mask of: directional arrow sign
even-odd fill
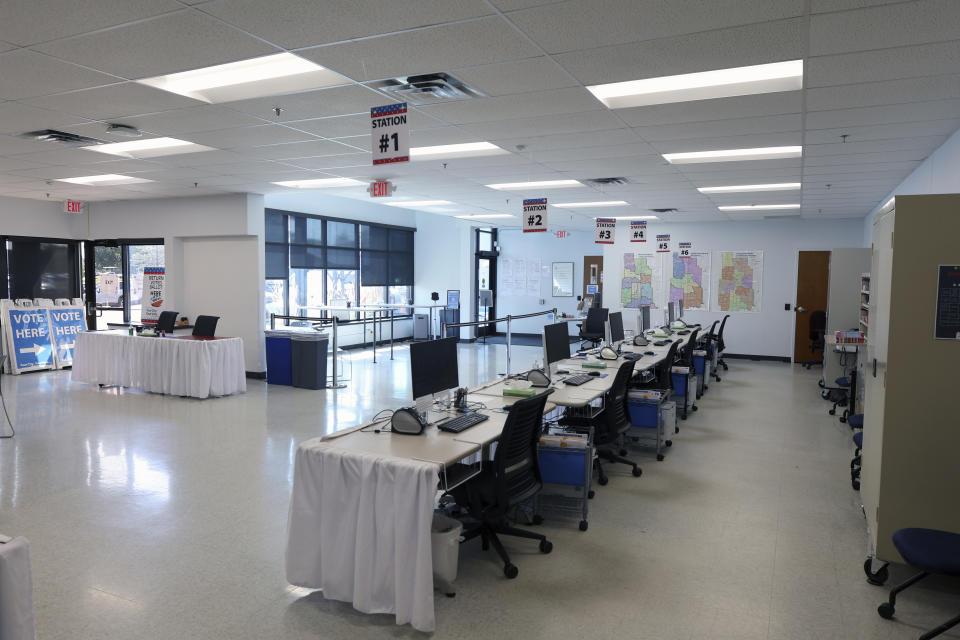
[[[48,309],[10,309],[8,313],[8,336],[11,346],[11,362],[17,371],[49,368],[54,365],[53,356],[53,347],[50,333]]]

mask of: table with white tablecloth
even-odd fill
[[[33,600],[33,588],[30,559],[30,545],[26,538],[20,537],[11,538],[0,534],[0,640],[31,640],[35,639]]]
[[[203,398],[241,393],[247,391],[242,338],[192,339],[191,335],[183,338],[169,337],[144,337],[120,332],[102,331],[77,334],[74,350],[72,380],[108,386],[129,387],[162,394]]]

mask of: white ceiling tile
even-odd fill
[[[575,87],[533,93],[460,101],[419,107],[424,112],[454,124],[478,123],[513,118],[522,118],[538,116],[544,119],[559,115],[605,109],[602,104],[583,88]]]
[[[22,101],[25,104],[61,111],[93,119],[111,119],[197,105],[198,101],[178,95],[135,83],[125,83],[61,94],[34,98]]]
[[[853,11],[812,16],[810,22],[810,55],[821,55],[881,49],[957,39],[957,25],[960,21],[960,4],[954,0],[915,0],[917,1],[871,7]]]
[[[171,14],[100,32],[93,33],[37,46],[37,50],[59,58],[130,79],[138,79],[204,67],[277,53],[279,49],[195,11],[185,11]]]
[[[0,19],[0,39],[24,46],[88,32],[181,9],[182,5],[173,0],[4,0],[2,21]]]
[[[13,100],[114,83],[118,81],[116,77],[94,71],[27,50],[19,50],[0,55],[0,99]]]
[[[800,0],[715,0],[705,3],[700,0],[671,0],[668,4],[658,0],[571,0],[569,1],[510,14],[510,19],[548,51],[553,53],[667,37],[753,23],[773,21],[802,15],[804,3]]]
[[[123,174],[136,171],[141,171],[156,168],[156,164],[137,160],[124,160],[126,161],[106,162],[92,164],[49,166],[30,169],[16,170],[17,174],[34,178],[52,179],[90,175],[109,174]]]
[[[577,81],[549,58],[541,56],[522,60],[470,67],[453,71],[453,75],[474,88],[489,96],[496,96],[577,86]]]
[[[699,122],[738,118],[801,113],[802,97],[799,91],[757,95],[649,106],[616,110],[617,115],[632,127],[636,127]]]
[[[890,80],[946,74],[960,73],[960,41],[954,40],[948,42],[891,48],[836,55],[812,57],[805,62],[805,82],[807,87],[815,87]]]
[[[359,167],[364,167],[371,166],[372,161],[370,152],[358,152],[356,153],[349,153],[333,156],[310,157],[300,158],[293,160],[288,160],[284,163],[305,169],[316,170],[353,169]],[[374,167],[374,172],[389,170],[382,167]],[[391,166],[390,171],[394,170]]]
[[[608,110],[597,110],[584,113],[545,117],[523,118],[462,126],[463,130],[473,134],[480,140],[503,140],[511,138],[524,139],[531,136],[544,136],[554,134],[565,134],[623,128],[624,124]]]
[[[377,0],[287,0],[283,2],[265,3],[260,0],[219,0],[203,5],[202,10],[286,48],[299,48],[433,25],[492,14],[490,7],[480,0],[418,0],[385,5]]]
[[[541,52],[522,37],[502,18],[488,18],[466,22],[438,26],[430,28],[298,51],[298,55],[302,56],[357,81],[365,81],[445,71],[460,67],[501,62],[538,56]]]
[[[933,136],[937,135],[946,137],[954,133],[960,126],[960,118],[951,119],[900,123],[883,125],[856,126],[826,129],[808,129],[805,134],[805,144],[821,144],[842,141],[841,135],[847,135],[847,142],[855,142],[901,138]]]
[[[927,155],[941,145],[945,141],[945,136],[930,136],[926,137],[900,138],[843,143],[839,142],[824,144],[806,145],[804,153],[805,157],[814,157],[827,155],[884,152],[892,152],[908,150],[915,150]]]
[[[55,128],[79,122],[86,122],[83,118],[63,113],[16,102],[0,103],[0,133],[18,133],[40,129]]]
[[[948,75],[906,79],[810,89],[806,90],[807,102],[807,111],[816,111],[940,100],[960,98],[960,75]]]
[[[278,160],[311,157],[332,156],[355,153],[359,150],[340,143],[328,140],[311,140],[311,141],[277,144],[266,146],[259,146],[245,151],[244,155],[251,158],[266,160]]]
[[[0,170],[5,172],[12,171],[21,172],[25,170],[29,170],[49,168],[48,163],[41,163],[29,160],[22,159],[19,157],[5,158],[0,157]]]
[[[228,103],[229,108],[259,117],[279,122],[285,122],[351,114],[365,113],[369,116],[370,107],[392,103],[389,99],[363,86],[353,85],[318,90],[283,96],[252,99]],[[412,113],[407,116],[412,126],[416,119],[416,114]],[[275,116],[273,109],[278,106],[283,109],[279,117]]]
[[[843,166],[861,164],[911,161],[909,160],[919,161],[925,159],[927,153],[920,150],[898,150],[898,151],[852,154],[837,154],[804,158],[805,166],[809,167]]]
[[[0,156],[19,154],[26,153],[39,152],[50,148],[49,143],[23,139],[9,135],[0,135]],[[3,106],[0,104],[0,123],[5,123],[3,112]]]
[[[317,139],[314,136],[279,125],[268,124],[249,127],[235,128],[204,132],[195,132],[184,135],[182,139],[219,149],[234,149],[294,142]]]
[[[181,134],[202,131],[210,131],[262,124],[264,120],[218,105],[204,105],[172,110],[146,115],[123,118],[122,123],[139,128],[144,131],[163,136],[177,136]]]
[[[775,62],[802,58],[804,50],[804,21],[799,18],[771,23],[756,24],[641,42],[594,48],[558,54],[554,58],[585,85],[616,82]]]
[[[826,13],[846,10],[863,8],[886,4],[892,4],[905,1],[903,0],[811,0],[810,7],[811,13]]]
[[[807,114],[806,124],[808,128],[818,129],[886,124],[927,120],[940,120],[954,118],[960,113],[960,100],[945,100],[919,103],[812,112]]]
[[[642,139],[652,142],[671,140],[714,138],[752,134],[762,134],[801,131],[803,126],[801,113],[747,118],[734,118],[702,122],[691,122],[680,124],[668,124],[645,127],[637,127],[633,129]]]
[[[802,132],[796,132],[790,132],[766,134],[750,134],[727,137],[686,139],[652,142],[651,147],[661,153],[676,153],[711,150],[790,146],[802,145]]]
[[[369,136],[371,129],[369,113],[355,115],[339,116],[296,121],[287,121],[287,125],[293,128],[327,138],[335,138],[364,135]]]

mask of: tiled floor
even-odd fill
[[[396,360],[371,364],[369,354],[354,354],[353,379],[346,390],[313,392],[251,383],[246,395],[206,401],[172,398],[71,384],[68,372],[3,376],[3,389],[19,430],[16,439],[0,441],[0,531],[31,538],[39,640],[230,638],[390,638],[422,635],[386,616],[367,616],[315,594],[288,587],[283,574],[284,535],[294,450],[298,442],[409,401],[407,350],[400,348]],[[481,553],[476,542],[464,546],[456,599],[437,598],[438,638],[489,638],[838,639],[911,638],[960,611],[960,588],[940,581],[901,596],[897,621],[880,620],[875,609],[887,593],[863,581],[866,538],[858,498],[849,486],[850,430],[829,416],[816,388],[817,373],[784,364],[732,361],[722,382],[713,384],[661,463],[638,452],[645,473],[638,479],[610,465],[611,482],[592,500],[589,532],[578,532],[575,517],[550,517],[544,526],[555,545],[552,555],[541,555],[527,542],[507,540],[521,576],[505,581],[494,553]],[[504,370],[503,346],[463,345],[461,349],[461,383],[474,384]],[[541,356],[539,348],[514,348],[515,370]]]

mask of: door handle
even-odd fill
[[[795,306],[794,311],[797,313],[802,313],[807,311],[807,309],[801,306]]]

